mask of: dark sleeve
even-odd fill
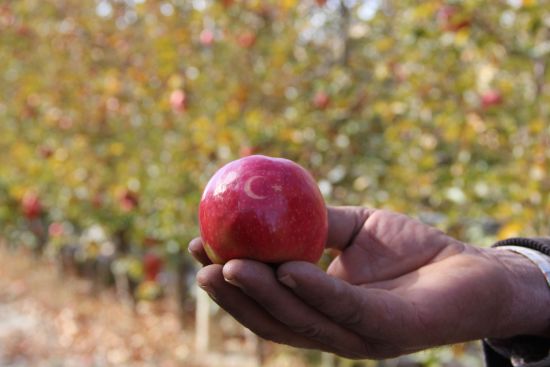
[[[492,247],[511,246],[519,246],[529,248],[540,252],[549,256],[550,256],[550,237],[540,237],[536,238],[512,238],[500,241],[494,244]]]
[[[483,350],[487,367],[513,367],[512,360],[525,364],[536,363],[550,356],[550,338],[546,338],[534,336],[520,336],[503,340],[492,339],[483,341]],[[529,248],[540,252],[550,256],[550,238],[510,238],[496,243],[492,247],[511,246],[519,246]],[[550,362],[546,363],[542,362],[542,366],[550,366]]]
[[[485,341],[483,341],[483,351],[485,359],[486,366],[491,367],[513,367],[509,357],[506,357],[497,352]]]

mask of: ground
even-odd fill
[[[88,281],[71,276],[65,277],[60,275],[54,264],[43,259],[34,259],[31,254],[20,250],[14,252],[0,245],[0,340],[0,366],[12,367],[89,366],[153,366],[166,367],[179,366],[192,367],[215,366],[254,366],[258,364],[254,350],[243,336],[243,331],[226,319],[217,317],[215,326],[224,329],[224,333],[215,333],[211,336],[214,346],[208,352],[196,353],[194,347],[194,323],[192,315],[184,323],[180,320],[176,305],[168,298],[161,301],[142,303],[133,308],[120,302],[112,289],[93,293]],[[276,357],[278,365],[303,365],[294,359]]]

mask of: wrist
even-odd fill
[[[487,250],[492,257],[501,265],[502,275],[510,295],[504,306],[506,317],[502,317],[496,332],[500,335],[489,336],[499,338],[506,338],[521,335],[530,335],[550,337],[550,288],[543,274],[537,265],[523,255],[503,248],[492,248]]]

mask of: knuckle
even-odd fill
[[[309,323],[310,324],[306,324],[292,327],[293,331],[311,338],[314,338],[320,335],[321,333],[319,326],[317,324]]]
[[[321,325],[317,323],[308,323],[301,325],[292,327],[293,331],[306,337],[312,339],[319,341],[324,343],[334,341],[331,337]]]
[[[336,318],[336,322],[341,325],[348,328],[355,328],[363,324],[363,316],[361,312],[349,312],[348,314],[344,314]]]
[[[276,343],[281,344],[287,344],[282,336],[277,333],[272,331],[268,329],[261,329],[250,328],[251,331],[258,336],[263,339],[266,340]]]
[[[364,321],[364,316],[363,309],[361,306],[362,302],[358,300],[359,301],[352,302],[350,308],[346,311],[335,317],[335,321],[339,324],[347,328],[356,329],[362,325]]]

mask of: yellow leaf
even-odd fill
[[[109,153],[114,156],[119,156],[123,154],[125,149],[125,148],[123,144],[119,142],[115,142],[115,143],[110,144],[109,149]]]
[[[497,236],[500,240],[512,237],[516,237],[519,236],[523,228],[522,224],[517,222],[510,222],[503,226],[499,231]]]
[[[374,70],[374,74],[375,76],[378,80],[382,80],[386,79],[389,75],[389,71],[386,65],[384,64],[378,63],[380,64],[377,64]]]
[[[422,2],[422,4],[417,5],[416,8],[413,8],[413,12],[415,19],[419,20],[432,18],[434,14],[438,9],[440,5],[437,1],[425,1],[427,2]]]
[[[385,37],[375,42],[375,45],[379,52],[383,52],[387,51],[392,48],[395,43],[395,39],[391,37]]]
[[[249,112],[247,114],[245,118],[246,124],[249,129],[253,131],[259,130],[263,126],[265,126],[265,122],[262,117],[263,117],[262,112],[256,109]]]
[[[174,74],[170,76],[167,83],[172,90],[179,89],[183,87],[183,83],[184,81],[181,75],[177,74]]]
[[[464,46],[468,42],[470,34],[470,30],[467,28],[463,28],[456,33],[454,41],[457,46]]]
[[[61,147],[55,151],[54,158],[59,162],[63,162],[67,160],[69,156],[69,153],[65,148]]]
[[[295,7],[296,5],[296,1],[294,0],[282,0],[280,3],[282,8],[286,11],[287,10],[289,10]]]
[[[116,75],[112,74],[106,77],[104,81],[104,90],[107,95],[114,95],[118,94],[121,90],[122,86],[120,81],[117,77]]]
[[[19,185],[14,185],[10,187],[9,188],[9,195],[13,198],[19,201],[21,200],[27,191],[28,190],[26,187]]]
[[[538,118],[533,120],[532,120],[529,125],[529,129],[531,133],[536,134],[542,133],[545,128],[546,128],[546,124],[542,118]]]
[[[228,117],[232,117],[238,115],[241,109],[241,105],[238,101],[234,100],[232,100],[228,102],[226,106],[226,113]]]

